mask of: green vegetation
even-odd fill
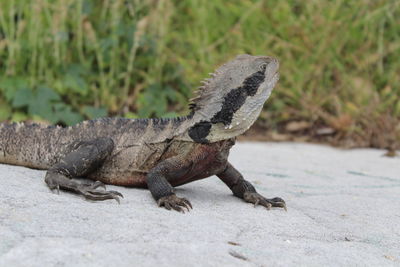
[[[128,0],[54,0],[50,1],[0,0],[0,120],[43,120],[53,123],[72,124],[83,119],[107,115],[114,115],[130,117],[173,116],[187,112],[187,102],[200,80],[220,64],[240,53],[273,55],[281,60],[281,79],[257,124],[282,132],[288,131],[297,135],[309,134],[316,138],[353,145],[387,147],[398,146],[400,138],[400,22],[400,1],[393,0],[333,1],[284,1],[260,0],[221,1],[191,0],[186,1]],[[293,122],[301,122],[302,127],[286,127]]]

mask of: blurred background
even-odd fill
[[[182,1],[130,0],[0,0],[0,121],[25,121],[29,120],[67,125],[102,116],[145,117],[171,117],[188,113],[188,101],[202,80],[219,65],[239,54],[269,55],[279,58],[281,78],[255,126],[243,138],[250,140],[285,140],[325,142],[346,147],[377,147],[392,150],[400,147],[400,1],[394,0],[325,1],[313,0],[304,1],[252,0],[225,1],[189,0]]]

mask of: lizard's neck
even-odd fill
[[[212,143],[230,139],[234,139],[248,130],[258,117],[262,109],[262,103],[252,111],[248,113],[239,112],[234,115],[235,120],[231,120],[226,123],[219,122],[215,122],[215,118],[205,119],[195,114],[192,114],[186,117],[184,124],[186,129],[177,139],[184,140],[200,143]]]

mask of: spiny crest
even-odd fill
[[[212,72],[211,78],[207,78],[203,80],[200,82],[202,85],[198,87],[196,91],[194,91],[194,97],[189,100],[189,108],[193,111],[195,111],[201,109],[202,105],[200,104],[203,102],[207,103],[206,101],[211,98],[214,96],[212,95],[216,93],[216,91],[214,87],[213,89],[210,85],[211,80],[217,75],[213,73]]]
[[[210,77],[211,78],[206,78],[199,83],[203,84],[197,88],[198,89],[194,91],[194,97],[189,100],[189,107],[193,112],[198,110],[202,108],[202,104],[207,102],[208,100],[213,98],[215,93],[219,93],[217,89],[210,86],[211,81],[218,75],[221,74],[217,71],[213,72],[215,73],[209,73]]]

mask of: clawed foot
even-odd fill
[[[192,207],[191,203],[187,199],[178,197],[174,194],[169,196],[161,197],[157,202],[158,206],[164,206],[166,209],[171,210],[171,208],[177,211],[185,213],[183,212],[185,212],[184,208],[186,208],[188,212]]]
[[[79,183],[76,181],[70,179],[61,174],[55,173],[47,173],[45,180],[47,184],[52,191],[55,190],[59,193],[60,189],[71,191],[83,195],[87,199],[98,201],[111,199],[115,199],[119,204],[120,202],[119,196],[123,198],[122,194],[116,191],[105,191],[106,187],[102,182],[98,181],[91,183]],[[97,189],[101,187],[104,190]]]
[[[268,210],[272,207],[280,207],[284,209],[287,211],[286,205],[284,200],[278,197],[272,198],[273,199],[268,199],[259,194],[255,192],[248,192],[244,193],[244,199],[246,202],[253,203],[255,208],[257,205],[261,205],[267,208]]]

